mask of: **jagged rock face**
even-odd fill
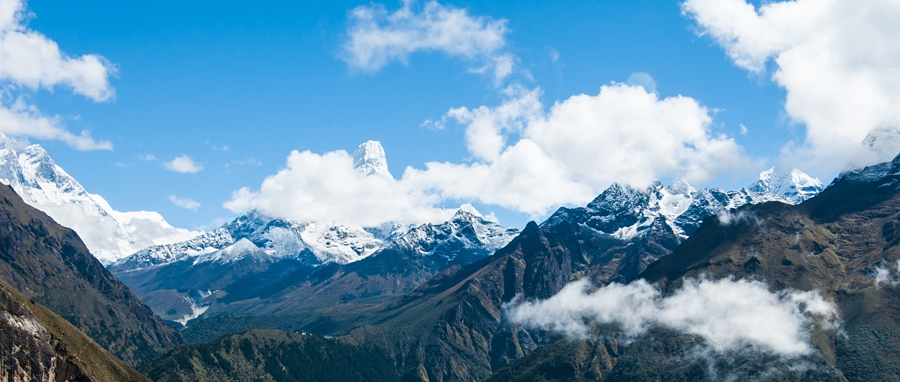
[[[98,381],[149,381],[106,351],[72,325],[41,306],[36,304],[4,283],[0,282],[0,360],[0,381]]]
[[[3,363],[0,368],[0,380],[7,381],[54,381],[91,380],[71,358],[66,344],[62,343],[47,331],[37,320],[28,308],[20,303],[5,290],[0,289],[0,347],[3,353]]]
[[[102,346],[127,362],[135,364],[151,359],[183,342],[180,335],[153,314],[151,310],[142,304],[126,286],[114,278],[88,250],[73,231],[57,224],[45,214],[26,204],[9,186],[0,185],[0,244],[0,278],[84,331]]]
[[[657,220],[662,219],[679,238],[685,239],[695,232],[705,218],[745,205],[776,201],[789,204],[797,204],[819,193],[823,188],[821,182],[796,169],[777,166],[760,174],[759,180],[740,190],[727,192],[720,189],[710,189],[697,190],[684,181],[675,182],[667,187],[656,181],[644,190],[615,183],[584,208],[561,208],[541,225],[545,227],[564,221],[585,225],[621,240],[628,240],[653,233],[650,229]]]
[[[88,193],[80,184],[53,161],[42,147],[36,144],[26,146],[0,133],[0,183],[10,185],[28,204],[45,212],[61,224],[75,230],[95,256],[106,265],[148,246],[170,243],[186,240],[200,233],[172,227],[158,213],[145,211],[121,212],[114,210],[101,196]]]
[[[200,315],[294,313],[350,302],[354,304],[380,302],[409,291],[449,265],[469,263],[487,256],[510,241],[519,231],[487,220],[470,206],[465,206],[449,221],[441,224],[407,225],[391,225],[388,232],[338,224],[300,223],[268,218],[257,213],[247,214],[216,230],[187,242],[150,248],[110,267],[112,272],[135,291],[154,311],[166,320],[184,322]]]

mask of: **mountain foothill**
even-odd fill
[[[638,187],[614,183],[584,207],[562,207],[541,223],[531,222],[521,229],[506,227],[465,204],[446,222],[426,224],[387,223],[374,228],[338,222],[296,221],[250,211],[216,229],[185,240],[165,240],[101,263],[79,237],[93,234],[65,228],[41,211],[31,188],[50,183],[76,192],[52,202],[86,205],[85,190],[34,147],[27,152],[15,145],[19,157],[0,164],[0,198],[0,320],[4,378],[77,380],[234,381],[255,380],[464,381],[797,380],[834,381],[891,380],[900,374],[900,344],[900,159],[840,174],[828,187],[797,169],[778,166],[762,173],[757,181],[739,190],[698,189],[683,181]],[[726,344],[719,333],[740,330],[717,322],[702,328],[649,315],[637,324],[607,317],[632,317],[589,309],[590,305],[621,290],[649,292],[644,308],[663,312],[667,299],[688,298],[691,291],[722,284],[751,288],[797,322],[796,340],[789,350],[772,344],[775,327]],[[390,176],[381,144],[369,141],[354,152],[354,163],[362,176]],[[554,311],[526,321],[518,313],[521,306],[536,309],[556,301],[587,303],[576,316]],[[22,153],[41,153],[41,161],[22,160]],[[731,323],[749,319],[720,311]],[[816,318],[833,308],[830,322]],[[46,171],[27,168],[34,162]],[[587,287],[573,293],[573,284]]]

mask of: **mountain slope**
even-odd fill
[[[0,183],[10,185],[28,204],[45,212],[61,224],[76,230],[95,257],[108,264],[149,246],[184,241],[200,233],[172,227],[158,213],[146,211],[122,212],[114,210],[100,195],[90,194],[74,179],[55,163],[41,146],[35,144],[26,146],[0,133]]]
[[[848,381],[897,380],[900,330],[900,211],[900,161],[899,157],[890,162],[844,174],[818,195],[797,206],[772,203],[744,207],[731,214],[712,218],[670,255],[650,265],[640,278],[656,284],[666,293],[674,293],[689,279],[739,279],[761,280],[773,291],[793,290],[816,291],[837,305],[842,320],[840,332],[814,329],[809,340],[815,352],[805,357],[781,357],[761,352],[748,351],[698,358],[703,341],[694,336],[656,327],[627,346],[620,346],[598,372],[589,376],[582,372],[591,364],[589,360],[570,368],[553,368],[552,360],[576,358],[594,341],[565,342],[541,349],[495,374],[490,381],[519,381],[541,379],[548,381],[574,381],[687,380],[702,379],[725,380],[761,379],[770,380],[825,380]]]
[[[376,381],[399,381],[398,377],[389,357],[376,349],[351,345],[341,341],[314,335],[267,330],[253,330],[226,336],[206,344],[181,347],[163,358],[150,364],[144,369],[148,376],[159,382],[188,380],[217,382],[222,381]]]
[[[103,381],[107,382],[122,381],[150,381],[148,379],[118,359],[68,322],[40,305],[36,304],[4,282],[0,280],[0,353],[3,361],[0,367],[0,380],[5,381]]]
[[[586,278],[598,285],[632,280],[651,263],[669,254],[708,217],[725,211],[730,206],[787,198],[767,191],[756,193],[745,190],[728,193],[716,190],[696,190],[682,182],[664,188],[659,182],[644,190],[614,184],[586,207],[561,209],[539,226],[532,222],[512,241],[493,255],[470,264],[454,264],[409,293],[377,310],[367,312],[364,320],[350,323],[371,325],[352,330],[341,338],[357,344],[376,347],[392,355],[401,377],[411,380],[441,380],[445,381],[482,380],[514,361],[552,342],[557,337],[551,333],[509,325],[502,306],[515,298],[542,299],[555,295],[570,281]],[[600,354],[600,347],[590,351]],[[619,354],[604,349],[608,354]]]
[[[102,346],[129,364],[134,364],[149,360],[181,343],[182,339],[172,328],[166,325],[138,300],[126,286],[114,278],[88,250],[75,232],[59,225],[45,214],[26,204],[9,186],[0,185],[0,251],[0,278],[29,297],[75,325]]]

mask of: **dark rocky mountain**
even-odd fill
[[[149,380],[104,349],[75,327],[49,310],[27,298],[4,282],[0,280],[0,364],[0,381],[72,381],[95,382],[136,382]]]
[[[490,381],[544,380],[549,381],[713,380],[741,380],[750,379],[783,380],[884,381],[900,380],[900,340],[900,195],[900,161],[899,157],[890,162],[843,174],[819,195],[797,206],[773,203],[745,207],[735,212],[729,219],[712,218],[670,255],[650,265],[640,278],[658,285],[664,292],[672,293],[688,279],[708,278],[713,279],[733,278],[764,281],[772,291],[784,290],[817,291],[837,306],[842,321],[839,332],[814,331],[811,339],[815,352],[804,358],[782,358],[755,352],[742,352],[711,360],[691,356],[702,342],[696,337],[661,328],[654,329],[627,346],[603,346],[605,335],[591,341],[562,341],[543,348],[499,371]]]
[[[584,208],[562,208],[540,226],[532,222],[512,241],[493,255],[473,263],[452,265],[406,295],[360,314],[334,314],[329,318],[337,321],[331,329],[366,325],[345,333],[340,340],[378,349],[391,356],[401,380],[483,380],[511,363],[554,341],[558,336],[539,330],[531,330],[509,324],[504,316],[503,304],[516,298],[543,299],[555,295],[570,281],[587,278],[600,285],[631,280],[644,271],[649,264],[671,253],[706,217],[726,211],[729,206],[768,201],[772,198],[745,190],[730,193],[704,190],[698,191],[683,182],[666,188],[657,183],[644,191],[615,184]],[[604,346],[591,347],[590,354],[605,351],[607,360],[616,359],[620,353]]]
[[[152,359],[181,343],[183,338],[172,328],[168,326],[147,307],[123,284],[114,278],[86,248],[75,232],[56,223],[45,214],[26,204],[9,186],[0,185],[0,244],[0,279],[79,328],[102,346],[126,362],[133,365]]]

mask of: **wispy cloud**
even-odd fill
[[[192,199],[184,199],[180,198],[175,195],[170,195],[169,199],[172,203],[179,207],[196,211],[202,205],[199,203]]]
[[[506,41],[507,21],[469,15],[467,10],[443,5],[435,1],[428,2],[419,13],[414,8],[414,1],[407,0],[399,10],[390,13],[382,4],[374,4],[357,7],[351,11],[347,42],[342,45],[341,59],[354,68],[369,72],[377,71],[395,59],[405,64],[412,53],[436,51],[467,60],[477,66],[471,71],[491,74],[497,84],[511,74],[517,59],[512,54],[503,51]]]
[[[204,168],[202,165],[197,163],[191,158],[187,155],[181,155],[170,161],[163,163],[163,167],[171,171],[182,173],[195,173],[200,171]]]

